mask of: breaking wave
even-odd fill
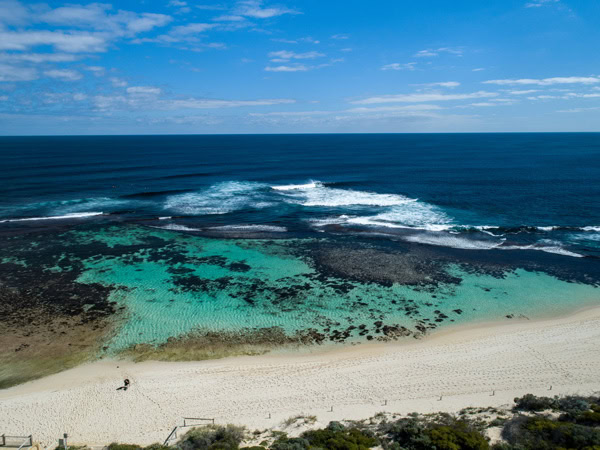
[[[270,186],[272,189],[279,192],[284,197],[284,201],[297,204],[308,207],[332,207],[355,206],[365,206],[382,207],[400,205],[416,201],[417,200],[398,194],[385,194],[363,191],[358,191],[327,187],[325,184],[317,181],[311,181],[310,183],[301,185]]]
[[[57,216],[33,217],[19,218],[0,220],[0,223],[17,222],[33,221],[56,220],[64,220],[82,218],[103,215],[103,212],[82,212],[78,213],[73,213]]]
[[[170,196],[165,201],[163,208],[180,214],[189,215],[203,215],[224,214],[243,209],[260,209],[272,206],[273,203],[269,201],[264,192],[266,186],[259,183],[230,181],[216,184],[203,191]]]

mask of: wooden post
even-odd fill
[[[3,434],[2,437],[2,446],[5,446],[6,445],[6,441],[5,434]]]

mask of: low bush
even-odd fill
[[[533,449],[545,450],[566,449],[580,449],[595,450],[600,449],[600,429],[540,416],[526,417],[520,416],[513,419],[507,426],[503,435],[513,447],[526,450]]]
[[[202,427],[194,428],[184,435],[183,437],[174,447],[181,450],[237,450],[240,444],[244,439],[246,435],[246,428],[233,425],[222,426],[212,425]],[[116,449],[119,450],[131,450],[129,449]]]
[[[386,437],[382,443],[384,448],[394,450],[398,449],[415,450],[484,450],[489,448],[489,444],[480,430],[472,423],[464,419],[457,419],[447,414],[440,414],[433,420],[429,420],[419,417],[414,417],[403,418],[396,421],[382,424],[379,429]]]
[[[108,446],[108,450],[140,450],[142,447],[138,445],[132,444],[126,444],[112,443]]]
[[[377,445],[378,441],[373,434],[354,428],[346,428],[338,422],[331,422],[327,428],[318,430],[311,430],[303,433],[301,437],[308,441],[311,447],[335,450],[366,450]]]
[[[515,405],[514,409],[520,411],[526,411],[537,412],[546,410],[553,409],[557,406],[557,400],[553,398],[545,397],[538,397],[532,394],[527,394],[522,397],[518,397],[514,399]]]

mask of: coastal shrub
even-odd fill
[[[270,447],[271,450],[305,450],[309,448],[310,444],[306,439],[300,438],[289,438],[286,436],[281,436],[273,442],[273,443]]]
[[[170,447],[164,445],[159,443],[155,443],[143,448],[145,449],[143,450],[169,450]],[[68,448],[71,449],[71,447]]]
[[[308,441],[311,447],[316,447],[331,450],[366,450],[377,445],[378,441],[372,433],[354,428],[345,428],[340,422],[331,422],[327,428],[323,429],[306,431],[300,436],[304,439]]]
[[[565,413],[570,416],[574,416],[581,413],[589,410],[591,406],[589,401],[586,398],[578,396],[564,396],[566,397],[556,398],[556,408],[560,411]]]
[[[514,399],[515,405],[514,409],[521,411],[532,411],[530,412],[542,411],[550,409],[554,409],[557,405],[556,399],[547,397],[538,397],[532,394],[527,394],[522,397],[518,397]]]
[[[503,436],[514,448],[527,450],[532,449],[547,450],[570,449],[580,449],[595,450],[600,449],[600,428],[586,426],[571,422],[563,421],[543,416],[517,416],[508,422],[503,431]]]
[[[394,450],[399,449],[414,450],[482,450],[488,449],[489,445],[485,437],[475,424],[463,419],[458,419],[446,414],[439,414],[434,421],[415,416],[400,419],[396,421],[381,424],[379,430],[385,437],[382,442],[383,448]]]
[[[478,431],[469,429],[465,422],[458,422],[453,426],[446,425],[435,427],[427,431],[433,445],[432,449],[441,450],[485,450],[489,448],[488,440]]]
[[[179,442],[174,446],[178,449],[183,450],[237,450],[240,444],[245,438],[246,432],[246,428],[228,424],[225,426],[209,425],[207,426],[194,428],[187,432]]]
[[[108,446],[108,450],[140,450],[142,447],[138,445],[134,444],[126,444],[112,443]]]

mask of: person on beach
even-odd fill
[[[129,379],[125,379],[124,381],[124,385],[116,389],[119,390],[127,390],[130,384],[130,380]]]

